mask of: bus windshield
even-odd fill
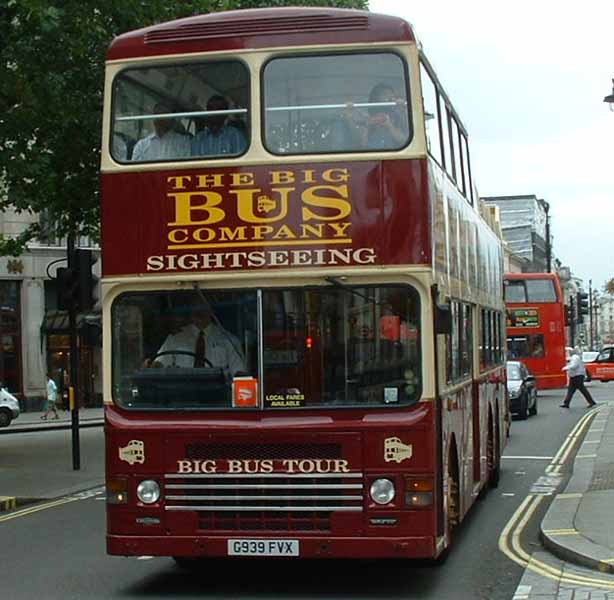
[[[224,409],[233,407],[233,380],[247,377],[258,382],[260,409],[364,406],[373,407],[406,405],[418,401],[421,389],[419,294],[409,286],[373,286],[357,287],[333,285],[328,287],[237,291],[199,290],[188,292],[157,291],[121,294],[114,302],[112,309],[113,396],[117,404],[127,409],[148,410]]]

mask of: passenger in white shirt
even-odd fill
[[[145,367],[169,367],[173,366],[186,368],[201,367],[214,367],[221,368],[233,375],[245,371],[245,361],[240,348],[240,343],[238,339],[219,325],[213,322],[210,310],[203,304],[196,304],[191,307],[190,321],[175,333],[169,334],[157,353],[169,352],[155,357],[153,361],[149,359],[145,361]],[[200,352],[198,346],[201,333],[203,338]]]
[[[191,141],[189,136],[181,134],[174,130],[175,124],[175,120],[171,118],[153,119],[154,132],[146,137],[138,141],[134,147],[131,160],[135,162],[161,160],[170,160],[190,157],[190,145]],[[165,103],[159,102],[154,107],[154,114],[167,114],[172,112],[171,107]]]

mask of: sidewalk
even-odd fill
[[[46,412],[22,412],[17,419],[13,420],[9,426],[5,428],[0,428],[0,435],[7,434],[50,429],[64,429],[71,426],[71,411],[58,410],[59,420],[53,420],[51,414],[47,420],[40,419]],[[86,427],[99,426],[103,425],[104,417],[104,410],[101,406],[97,408],[79,408],[79,421],[80,427]]]
[[[0,429],[0,512],[21,507],[29,503],[55,499],[104,485],[104,447],[103,416],[104,408],[79,409],[80,469],[73,469],[71,412],[58,410],[59,420],[44,421],[40,419],[44,412],[24,412],[7,427]]]
[[[607,402],[594,409],[595,415],[577,452],[573,467],[573,474],[565,490],[554,498],[541,524],[541,534],[543,543],[552,553],[565,560],[603,572],[614,573],[614,402]]]

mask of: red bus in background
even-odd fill
[[[109,554],[173,556],[181,565],[202,557],[434,558],[444,552],[481,491],[496,484],[509,422],[506,396],[502,242],[494,215],[481,209],[472,181],[467,132],[405,20],[367,12],[320,8],[278,8],[207,14],[130,32],[114,40],[107,55],[101,169],[107,544]],[[205,330],[207,364],[196,366],[196,350],[169,350],[166,341],[188,331],[189,312],[199,303],[213,320],[212,335]]]
[[[507,316],[507,344],[508,360],[521,360],[536,378],[538,389],[560,388],[566,386],[566,374],[561,370],[565,363],[565,308],[558,276],[553,273],[524,273],[520,274],[505,274],[504,279],[505,300]]]

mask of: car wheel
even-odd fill
[[[524,396],[520,403],[520,406],[518,414],[519,419],[524,420],[526,420],[528,416],[528,399],[526,395],[524,395]]]
[[[7,427],[11,422],[12,418],[10,412],[7,410],[0,410],[0,427]]]
[[[533,416],[537,415],[538,411],[538,398],[536,393],[535,395],[533,404],[529,412],[530,415]]]
[[[589,372],[587,371],[585,375],[585,381],[588,382],[592,381],[592,378]]]

